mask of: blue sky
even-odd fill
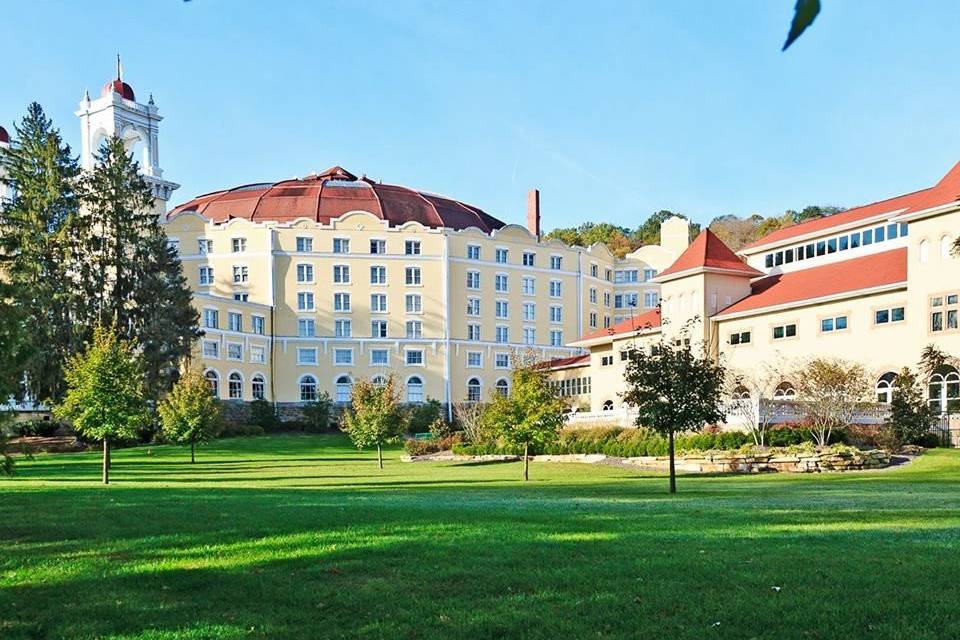
[[[41,102],[76,148],[79,136],[74,110],[86,87],[93,92],[112,76],[116,52],[123,54],[125,75],[143,101],[152,91],[163,116],[160,151],[166,178],[182,183],[176,202],[223,187],[302,175],[336,164],[390,182],[442,193],[474,204],[507,221],[523,222],[526,189],[541,188],[545,229],[601,220],[632,227],[660,208],[683,212],[701,223],[721,214],[773,214],[810,204],[852,205],[929,186],[960,159],[960,83],[955,82],[960,43],[955,34],[960,5],[949,2],[874,0],[868,3],[828,0],[814,26],[786,53],[780,52],[795,0],[648,2],[305,2],[179,1],[49,2],[7,0],[0,11],[0,122],[9,127],[32,99]]]

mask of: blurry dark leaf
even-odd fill
[[[788,35],[787,39],[782,49],[784,51],[811,25],[817,16],[820,10],[820,0],[797,0],[795,7],[795,12]]]

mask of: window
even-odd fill
[[[249,299],[249,293],[233,293],[233,301],[247,302]]]
[[[960,375],[954,367],[949,365],[943,365],[935,370],[928,383],[928,400],[932,408],[939,412],[954,411],[960,402]]]
[[[405,352],[405,362],[407,366],[422,366],[424,363],[424,351],[421,349],[407,349]]]
[[[473,341],[477,341],[481,340],[481,325],[472,323],[467,325],[467,340]]]
[[[297,292],[297,305],[299,311],[312,311],[315,309],[314,300],[314,294],[311,292]]]
[[[236,372],[232,372],[228,378],[228,397],[231,399],[242,399],[243,383],[242,376]]]
[[[385,240],[379,239],[371,239],[369,243],[370,250],[370,254],[386,254],[386,244]]]
[[[777,326],[773,328],[773,340],[795,337],[797,334],[797,328],[796,324],[788,324],[786,325]]]
[[[299,253],[305,253],[313,251],[313,239],[309,237],[296,237],[296,251]]]
[[[850,235],[850,248],[853,249],[860,247],[861,241],[861,236],[860,232],[855,232]]]
[[[422,403],[424,400],[424,395],[423,382],[421,378],[417,376],[412,376],[407,381],[406,398],[408,403]]]
[[[887,324],[893,322],[899,322],[904,320],[905,316],[905,308],[901,306],[892,308],[875,310],[875,324]]]
[[[233,284],[246,284],[248,281],[248,267],[245,265],[234,265],[232,269],[233,275]]]
[[[316,335],[315,330],[315,320],[311,319],[302,319],[298,319],[298,337],[313,337]]]
[[[333,282],[339,284],[346,284],[350,282],[350,267],[347,265],[333,265]],[[311,269],[311,281],[312,279],[312,267]]]
[[[481,384],[478,378],[470,378],[467,383],[467,402],[479,402],[481,399]]]
[[[597,328],[598,316],[596,312],[590,312],[588,318],[590,328]]]
[[[335,337],[351,337],[352,333],[352,324],[350,320],[342,319],[337,319],[335,322]]]
[[[405,255],[421,255],[421,241],[407,240],[405,243]]]
[[[605,271],[605,275],[604,279],[608,282],[612,282],[612,271],[610,268],[606,268]]]
[[[252,333],[259,335],[263,335],[265,331],[265,318],[262,316],[255,316],[257,315],[251,317],[251,327]]]
[[[495,338],[497,343],[509,343],[509,331],[507,326],[503,325],[498,325],[496,328],[496,333]]]
[[[242,314],[234,312],[228,312],[228,327],[230,331],[237,332],[242,332]]]
[[[509,354],[501,352],[495,354],[494,368],[499,369],[508,369],[510,366]]]
[[[878,243],[885,240],[885,230],[883,226],[881,226],[874,229],[874,242]]]
[[[218,310],[214,309],[204,309],[204,326],[207,328],[211,328],[216,329],[219,325],[219,317]]]
[[[480,316],[480,299],[475,297],[471,297],[466,299],[466,314],[469,316]]]
[[[265,380],[263,376],[259,374],[255,374],[252,378],[251,396],[256,400],[265,400]]]
[[[339,403],[345,403],[350,402],[352,394],[352,380],[347,376],[339,376],[335,383],[335,401]]]
[[[198,253],[201,255],[205,255],[213,253],[213,241],[210,239],[200,238],[202,239],[198,239]]]
[[[408,286],[421,286],[421,271],[420,267],[406,267],[405,272],[405,284]]]
[[[386,294],[371,294],[371,313],[383,313],[387,312],[387,298]]]
[[[246,251],[246,238],[232,238],[232,252],[237,253]]]
[[[507,263],[508,259],[508,250],[503,248],[495,248],[495,261],[498,263]]]
[[[524,302],[522,305],[522,319],[525,321],[534,321],[536,318],[536,308],[535,303],[529,302]]]
[[[494,387],[496,393],[504,397],[508,396],[509,392],[509,384],[507,380],[503,378],[496,380]]]
[[[849,246],[849,240],[848,236],[843,236],[839,238],[839,250],[842,251],[847,250]]]
[[[296,268],[297,280],[298,283],[312,283],[314,280],[314,269],[312,264],[298,264]],[[337,276],[337,266],[333,269],[335,274],[334,281],[338,283]]]
[[[550,310],[550,323],[562,323],[562,307],[557,305],[551,305]]]
[[[597,289],[594,287],[590,287],[589,290],[589,301],[592,305],[597,303]]]
[[[297,349],[297,364],[304,365],[317,365],[317,352],[316,348],[309,348],[301,347]]]
[[[614,408],[614,404],[612,400],[607,400],[603,403],[602,407],[602,411],[612,411]]]
[[[339,292],[334,294],[334,311],[339,312],[351,312],[351,303],[350,294]]]
[[[550,259],[550,268],[556,270],[560,270],[562,265],[562,257],[553,255]]]
[[[505,274],[495,274],[495,291],[500,292],[508,292],[508,276]]]
[[[611,306],[611,294],[609,291],[605,292],[604,293],[604,306],[608,308]]]
[[[614,357],[611,355],[601,356],[601,366],[612,366],[614,362]]]
[[[534,277],[523,277],[522,282],[522,291],[523,295],[535,295],[535,282],[536,282]]]
[[[386,267],[381,265],[375,265],[370,267],[370,283],[376,285],[383,285],[387,283],[387,276]]]
[[[387,321],[383,320],[371,320],[371,338],[387,338]]]
[[[467,258],[471,260],[480,260],[480,246],[474,245],[467,245]]]
[[[562,346],[563,342],[562,331],[560,330],[550,330],[550,346]]]
[[[827,241],[827,253],[829,254],[836,253],[837,249],[837,238],[832,238]]]
[[[219,378],[218,373],[212,370],[209,370],[205,373],[205,377],[209,386],[211,392],[214,397],[219,397]]]
[[[406,321],[406,339],[422,339],[422,321]]]
[[[838,316],[830,318],[825,318],[821,319],[821,332],[828,333],[826,332],[840,331],[846,329],[848,325],[847,316]]]
[[[655,292],[644,292],[644,308],[653,308],[657,306],[659,302],[659,294]]]
[[[219,358],[219,342],[212,340],[204,340],[203,345],[202,352],[204,357],[211,358]]]
[[[312,402],[317,400],[317,383],[315,378],[310,375],[306,375],[301,378],[299,382],[300,396],[300,400],[304,402]]]
[[[353,365],[353,350],[348,348],[336,348],[334,351],[334,365]]]
[[[467,367],[472,368],[481,368],[483,365],[483,353],[478,351],[471,351],[467,353]]]
[[[249,360],[251,363],[260,364],[265,363],[265,348],[261,346],[250,346],[250,355]]]
[[[797,393],[792,383],[784,381],[777,386],[774,391],[774,400],[791,400],[796,398]]]
[[[873,240],[873,229],[869,229],[862,232],[862,245],[865,246],[872,244]]]
[[[733,345],[737,345],[748,344],[751,342],[751,331],[742,331],[740,332],[735,332],[730,334],[729,339],[729,344]]]
[[[214,268],[211,266],[201,266],[199,269],[199,285],[214,285]]]
[[[919,261],[922,263],[927,263],[929,260],[929,254],[930,244],[928,240],[924,239],[919,244]]]
[[[522,262],[523,266],[535,266],[535,262],[536,254],[532,252],[524,252],[522,255]]]
[[[372,349],[370,352],[370,366],[389,366],[389,351],[386,349]]]
[[[892,396],[896,374],[893,372],[886,372],[878,380],[875,387],[877,402],[881,403],[890,404],[892,401]]]
[[[657,272],[656,269],[650,268],[645,268],[643,272],[644,276],[644,281],[649,281],[656,277]]]
[[[551,280],[549,287],[549,293],[550,297],[557,298],[561,297],[562,291],[562,285],[561,281],[557,280]]]
[[[333,238],[333,253],[340,254],[345,254],[350,252],[350,240],[346,238]]]
[[[422,297],[418,294],[407,294],[405,297],[405,308],[407,313],[422,313]]]
[[[376,375],[371,378],[372,385],[377,388],[383,388],[386,384],[387,378],[382,375]]]
[[[536,343],[536,339],[535,328],[529,327],[523,327],[523,343],[527,345],[532,345]]]
[[[590,268],[590,275],[595,278],[598,277],[598,265],[594,263],[591,263]]]
[[[476,271],[468,271],[466,274],[466,288],[475,290],[480,288],[480,273]]]
[[[502,319],[506,319],[509,315],[508,308],[508,302],[504,300],[496,300],[495,303],[495,317]]]

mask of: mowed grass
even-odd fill
[[[905,468],[880,472],[812,476],[680,477],[677,497],[667,495],[665,478],[611,467],[536,463],[525,486],[519,464],[401,463],[399,450],[389,450],[382,473],[373,454],[357,452],[335,435],[224,440],[200,449],[196,466],[182,447],[146,447],[115,452],[112,486],[99,486],[98,454],[45,455],[20,463],[15,479],[0,481],[0,638],[226,639],[405,638],[960,638],[960,451],[933,451]]]

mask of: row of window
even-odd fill
[[[408,378],[405,385],[407,403],[421,403],[425,401],[423,376],[415,375]],[[308,374],[301,377],[299,381],[299,390],[300,400],[304,402],[312,402],[318,399],[318,386],[317,379],[312,375]],[[338,403],[350,403],[352,395],[353,380],[348,375],[341,375],[335,381],[335,389],[334,400]],[[482,397],[482,382],[477,378],[472,378],[467,381],[466,389],[468,402],[479,402]],[[507,379],[501,378],[494,383],[494,392],[504,395],[509,394],[509,383]],[[378,375],[371,379],[376,386],[386,384],[386,377]]]
[[[905,318],[905,307],[901,306],[892,307],[874,310],[874,325],[882,325],[903,322]],[[849,329],[848,315],[838,315],[820,319],[820,333],[829,333]],[[795,322],[775,326],[771,328],[772,338],[774,341],[797,337],[798,333],[798,326]],[[731,332],[728,336],[728,344],[733,345],[749,344],[753,340],[751,331]],[[956,315],[954,315],[954,323],[956,323]]]
[[[209,359],[219,359],[221,356],[221,343],[216,340],[203,340],[201,346],[203,357]],[[225,358],[229,360],[240,361],[244,361],[244,345],[240,343],[227,342]],[[251,345],[249,348],[249,356],[248,361],[252,363],[265,363],[266,359],[266,348],[262,346]]]
[[[217,309],[209,308],[203,309],[203,325],[205,328],[216,329],[220,329],[220,313]],[[238,312],[227,312],[227,330],[235,332],[240,332],[244,331],[244,327],[243,314]],[[263,335],[265,331],[265,316],[251,315],[250,320],[250,332],[259,335]]]
[[[483,340],[480,323],[467,323],[467,340],[472,341],[479,341]],[[509,327],[506,325],[497,325],[495,328],[495,342],[505,344],[510,342],[509,333]],[[522,343],[526,345],[532,345],[537,344],[536,339],[536,329],[533,327],[523,327],[522,332]],[[549,342],[550,346],[563,346],[563,334],[562,330],[554,329],[549,331]]]
[[[907,236],[908,228],[907,223],[892,223],[874,228],[843,235],[780,251],[770,253],[765,255],[765,267],[769,268],[782,265],[844,251]]]
[[[466,287],[470,290],[477,290],[481,288],[481,273],[478,271],[467,271],[466,276]],[[494,289],[496,292],[505,293],[509,292],[509,278],[508,274],[495,274],[494,281]],[[523,295],[535,295],[536,289],[536,282],[535,278],[527,276],[522,278],[522,291]],[[562,297],[562,282],[559,280],[549,280],[549,297],[558,298]]]
[[[558,396],[565,397],[576,396],[590,394],[591,390],[591,376],[573,378],[560,380],[551,380],[548,385]]]
[[[314,347],[297,347],[297,365],[318,365],[318,349]],[[405,348],[404,353],[404,365],[409,366],[425,366],[425,350],[421,348]],[[354,365],[354,350],[350,348],[338,348],[333,349],[332,363],[336,366]],[[369,361],[371,366],[389,366],[389,349],[374,349],[369,350]]]
[[[479,245],[468,245],[466,255],[467,259],[477,261],[482,260],[482,247]],[[494,249],[494,260],[496,263],[507,264],[509,261],[509,250],[505,248],[499,247]],[[536,266],[536,252],[522,251],[521,264],[526,267],[532,267]],[[551,269],[556,270],[562,269],[562,256],[555,255],[551,255],[549,263]]]
[[[227,384],[227,399],[243,399],[243,376],[238,372],[233,372],[229,374]],[[266,382],[263,374],[255,374],[251,379],[251,395],[253,399],[262,400],[266,399]],[[207,370],[204,375],[210,387],[212,394],[216,397],[220,397],[220,376],[215,370]]]

